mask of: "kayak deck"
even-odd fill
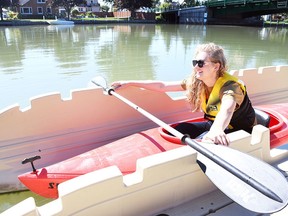
[[[99,147],[92,150],[58,163],[39,169],[35,171],[22,174],[18,176],[19,180],[30,190],[44,197],[51,198],[58,198],[58,185],[68,180],[84,174],[105,168],[110,166],[114,166],[118,167],[122,175],[132,174],[136,171],[137,160],[152,155],[182,147],[180,139],[169,134],[163,128],[159,127],[140,132],[115,141]],[[288,104],[281,106],[280,105],[273,107],[270,104],[263,113],[270,117],[270,121],[269,125],[271,138],[270,141],[275,146],[269,146],[270,149],[288,142],[287,122],[284,122],[286,116],[281,116],[280,111],[276,112],[278,107],[288,110]],[[197,122],[205,120],[200,117],[189,120],[184,121],[186,122]],[[171,125],[174,127],[177,123],[176,123]],[[270,108],[268,113],[268,108]]]
[[[119,169],[114,166],[88,173],[65,182],[59,185],[59,198],[41,207],[36,207],[35,202],[30,198],[20,203],[7,211],[7,213],[14,213],[24,208],[32,215],[68,215],[76,212],[83,215],[92,215],[96,212],[100,215],[154,215],[157,213],[167,212],[164,210],[170,209],[201,197],[216,190],[214,186],[203,173],[196,162],[197,154],[194,150],[187,146],[183,146],[179,148],[142,158],[137,161],[136,172],[123,176]],[[282,147],[276,156],[271,157],[270,153],[269,130],[261,125],[254,126],[252,135],[239,131],[229,134],[231,141],[231,147],[250,154],[270,163],[274,163],[287,160],[288,156],[288,148]],[[211,209],[212,198],[210,203],[205,203],[204,209]],[[83,196],[83,200],[78,198]]]

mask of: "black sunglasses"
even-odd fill
[[[192,60],[192,63],[194,67],[198,64],[198,67],[202,68],[204,66],[205,62],[204,60]]]

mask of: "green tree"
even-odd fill
[[[105,2],[110,3],[114,3],[114,6],[119,9],[129,9],[127,10],[131,11],[131,16],[134,17],[135,17],[135,10],[139,9],[141,7],[146,7],[151,8],[154,0],[104,0]]]
[[[165,1],[167,2],[163,2],[160,6],[160,9],[165,11],[166,10],[167,10],[171,7],[172,3]]]
[[[70,19],[70,15],[71,11],[73,8],[73,7],[78,6],[87,2],[84,0],[52,0],[51,4],[53,8],[59,7],[63,7],[65,10],[67,14],[68,18],[68,20]]]
[[[108,12],[109,10],[109,6],[105,5],[103,5],[102,7],[101,5],[101,10],[104,12]]]
[[[161,5],[161,1],[159,0],[152,0],[152,8],[154,9],[160,6]]]
[[[184,1],[186,6],[188,7],[192,7],[196,5],[196,1],[194,0],[186,0]],[[199,3],[198,0],[197,2]]]

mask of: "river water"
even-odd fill
[[[191,60],[193,59],[195,47],[199,44],[211,41],[222,45],[225,49],[230,69],[252,68],[256,67],[288,64],[288,28],[264,28],[220,26],[184,25],[156,25],[152,24],[134,25],[120,24],[122,25],[91,25],[57,26],[0,27],[0,110],[12,104],[19,103],[22,107],[29,106],[29,98],[50,92],[61,92],[64,98],[69,96],[70,90],[85,87],[90,79],[98,75],[105,76],[109,82],[122,79],[146,79],[181,80],[191,72]]]
[[[214,42],[224,47],[230,70],[246,68],[255,68],[265,66],[288,65],[288,28],[269,28],[222,26],[185,25],[124,24],[110,24],[107,25],[44,26],[0,27],[0,112],[10,105],[19,104],[22,109],[30,105],[29,100],[33,97],[53,92],[61,92],[63,98],[68,97],[71,89],[85,88],[92,78],[99,75],[104,76],[109,82],[126,79],[181,80],[191,72],[191,61],[194,56],[195,49],[198,44],[209,42]],[[50,200],[43,199],[28,192],[0,195],[0,212],[12,205],[32,195],[37,198],[37,204],[42,204]],[[5,177],[0,174],[0,178]]]

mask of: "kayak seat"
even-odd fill
[[[270,118],[269,114],[268,114],[265,112],[258,109],[254,109],[255,111],[255,112],[257,123],[258,124],[262,125],[268,128],[269,128]]]

